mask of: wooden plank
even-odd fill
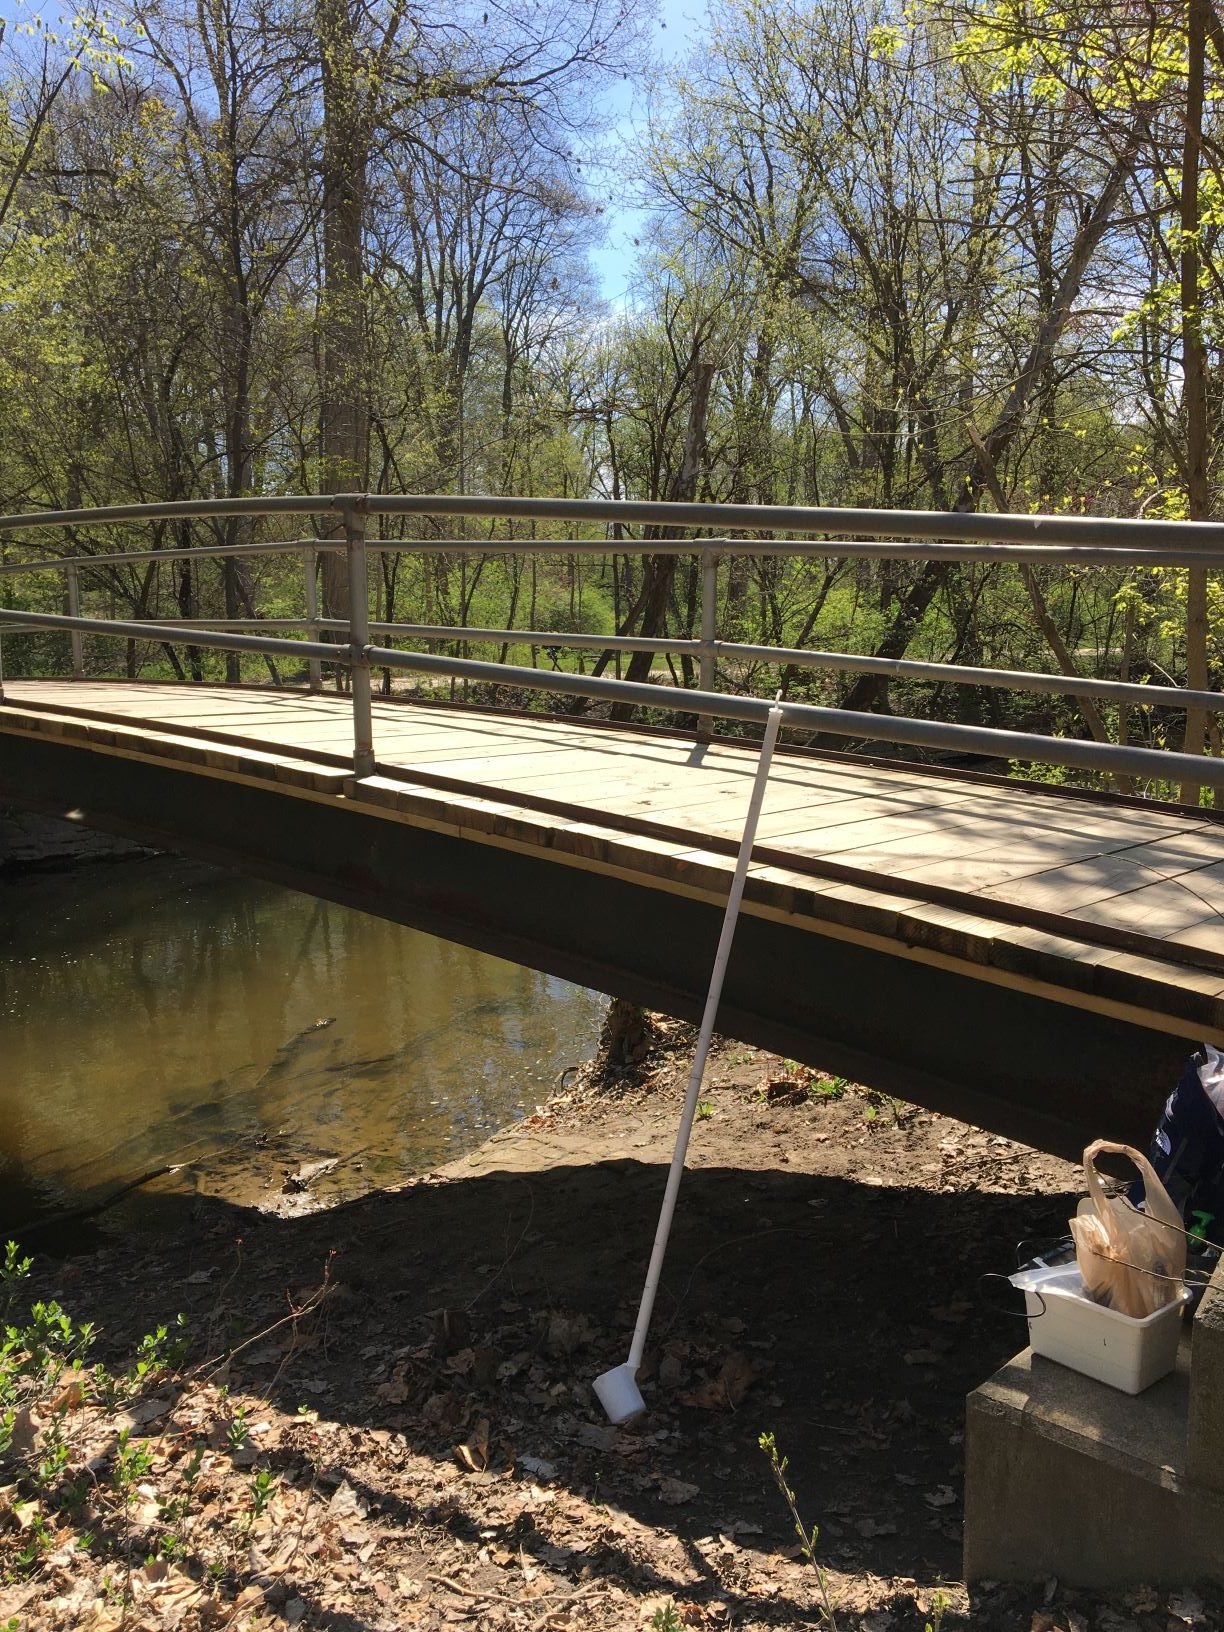
[[[983,899],[1002,898],[1042,909],[1072,913],[1095,902],[1132,891],[1143,882],[1143,875],[1125,850],[1104,855],[1094,860],[1051,869],[1005,885],[996,886],[982,891]]]
[[[636,748],[631,744],[605,743],[596,738],[573,741],[545,732],[535,731],[516,723],[516,729],[459,729],[453,721],[449,730],[439,730],[434,735],[432,748],[424,751],[444,754],[448,752],[459,758],[465,757],[470,744],[482,749],[494,745],[501,751],[532,753],[539,751],[585,754],[612,764],[674,764],[679,756],[656,744]],[[375,741],[394,740],[394,724],[383,726],[375,721]]]
[[[605,810],[644,817],[680,826],[691,832],[739,836],[750,796],[751,779],[713,786],[681,786],[671,790],[627,790],[619,796],[612,794],[599,801]],[[768,825],[762,829],[762,838],[771,823],[794,824],[799,812],[805,813],[835,803],[845,807],[854,805],[853,796],[844,793],[815,797],[810,789],[769,786],[761,820]]]
[[[1182,889],[1198,898],[1205,912],[1217,912],[1224,915],[1224,857],[1220,853],[1221,847],[1217,845],[1216,856],[1210,864],[1171,869],[1158,875],[1178,884]],[[1146,852],[1143,859],[1146,865]]]
[[[1152,883],[1122,852],[1091,863],[1082,863],[981,892],[983,900],[1005,898],[1031,908],[1060,912],[1072,923],[1079,921],[1108,925],[1127,932],[1157,938],[1177,936],[1205,919],[1208,908],[1191,892],[1181,887],[1176,880]],[[1215,951],[1224,946],[1224,936],[1215,941]],[[1210,945],[1210,941],[1192,943]]]
[[[1050,856],[1035,857],[1031,854],[1000,857],[998,842],[957,859],[946,858],[919,866],[905,866],[898,875],[914,881],[916,885],[929,884],[976,893],[991,890],[990,898],[1001,901],[1010,899],[1005,885],[1049,869]]]
[[[1017,907],[1065,914],[1075,962],[1086,965],[1105,950],[1074,941],[1076,920],[1218,951],[1224,942],[1224,829],[1191,817],[1123,810],[949,778],[929,779],[917,771],[782,756],[770,784],[759,837],[772,850],[878,872],[921,888],[936,885]],[[628,864],[707,892],[729,870],[728,858],[701,845],[702,834],[729,843],[737,839],[756,762],[752,751],[594,728],[578,720],[510,717],[456,711],[437,704],[375,702],[375,745],[388,783],[402,771],[405,797],[436,813],[464,798],[413,785],[413,771],[470,785],[483,821],[503,796],[497,821],[538,832],[542,843],[562,844],[565,833],[597,855],[609,841],[622,847]],[[33,728],[61,736],[92,711],[109,716],[84,727],[89,741],[140,745],[145,752],[231,770],[247,753],[253,774],[266,775],[283,759],[289,776],[312,774],[315,787],[334,788],[343,772],[293,761],[294,748],[346,760],[351,747],[350,700],[345,696],[101,683],[10,683],[10,698],[31,698]],[[1024,929],[945,905],[904,906],[910,895],[887,895],[758,865],[752,876],[846,914],[892,923],[896,934],[961,940],[961,953],[980,958],[991,937],[1019,937]],[[677,827],[677,839],[627,834],[600,825],[600,813]],[[569,814],[517,808],[514,800],[536,798],[574,807]],[[47,699],[80,715],[37,713]],[[191,738],[193,727],[225,743]]]
[[[1224,980],[1218,972],[1178,966],[1173,972],[1170,965],[1153,958],[1127,953],[1115,953],[1097,964],[1097,985],[1103,993],[1150,1006],[1156,1000],[1171,1012],[1180,1013],[1189,1018],[1201,1013],[1204,1000],[1217,1003],[1224,1002]]]
[[[864,825],[899,837],[908,832],[922,831],[925,825],[922,818],[910,819],[867,815],[858,821],[843,820],[819,834],[819,845],[814,839],[809,846],[792,843],[789,837],[785,843],[769,839],[769,847],[776,851],[788,850],[797,855],[810,855],[818,859],[839,854],[843,850],[850,849],[861,842]],[[765,835],[761,834],[759,842],[765,842]]]
[[[687,772],[661,771],[638,777],[610,776],[604,768],[596,771],[567,769],[503,779],[502,785],[520,795],[565,800],[575,804],[589,804],[593,812],[605,812],[660,822],[679,821],[687,831],[692,826],[684,812],[688,806],[713,801],[735,801],[741,794],[741,784],[722,783],[714,772],[710,778],[692,777]]]
[[[1096,984],[1095,966],[1119,955],[1117,948],[1091,944],[1075,939],[1072,926],[1069,922],[1065,934],[1056,934],[1038,927],[1010,924],[1002,925],[992,956],[998,967],[1046,980],[1062,980],[1084,991],[1094,991]]]
[[[280,781],[339,795],[343,790],[349,772],[325,769],[306,761],[296,761],[288,757],[263,753],[244,745],[222,747],[194,737],[179,737],[167,731],[151,738],[138,721],[131,723],[62,719],[54,721],[55,730],[48,732],[49,716],[30,715],[25,723],[37,734],[50,735],[108,749],[116,749],[134,757],[163,758],[187,765],[222,769],[229,773]],[[7,709],[0,714],[0,726],[18,723]]]
[[[796,781],[793,785],[795,792],[807,792],[808,798],[797,808],[804,812],[803,819],[795,823],[793,831],[809,832],[851,817],[851,811],[862,814],[867,820],[876,815],[927,814],[934,820],[934,812],[955,808],[964,802],[964,795],[955,791],[939,791],[934,800],[913,798],[903,790],[847,787],[832,789],[816,787],[805,788],[803,783]],[[773,794],[775,783],[771,777],[768,792]],[[701,819],[697,813],[692,813],[695,820]]]
[[[1109,852],[1094,839],[1031,828],[1002,837],[978,812],[960,812],[957,820],[935,831],[877,843],[873,834],[865,845],[841,856],[848,864],[866,867],[885,875],[975,893],[990,885],[1020,879],[1060,865],[1091,860]]]
[[[849,811],[817,812],[800,827],[778,833],[771,831],[766,835],[771,848],[814,859],[839,858],[851,865],[858,865],[846,857],[846,852],[855,852],[896,839],[921,838],[935,847],[939,842],[934,813],[922,810],[898,811],[864,800]]]
[[[1184,946],[1199,947],[1218,953],[1224,945],[1224,927],[1218,914],[1212,913],[1201,920],[1169,936],[1168,940]]]
[[[601,809],[605,797],[657,798],[677,794],[686,800],[703,791],[707,796],[732,787],[750,787],[751,779],[731,779],[725,771],[715,768],[706,769],[661,761],[642,763],[609,759],[590,750],[566,750],[562,758],[543,764],[534,760],[520,773],[510,770],[504,784],[532,792],[538,783],[541,793],[555,787],[562,776],[570,778],[574,786],[586,789]]]
[[[82,684],[110,702],[138,690],[141,696],[130,701],[133,708],[190,706],[214,709],[225,700],[251,717],[253,710],[262,708],[284,713],[307,709],[320,718],[336,717],[347,734],[349,700],[342,696],[276,692],[271,690],[209,688],[205,693],[169,685],[132,686],[122,683],[77,683],[55,687],[58,696],[80,696]],[[394,702],[375,700],[376,721],[393,723],[398,728],[406,718],[417,724],[425,715],[442,725],[452,741],[456,731],[521,732],[563,734],[567,740],[607,748],[614,742],[640,757],[644,742],[664,743],[668,751],[692,755],[694,746],[683,739],[645,739],[629,730],[619,733],[582,726],[582,722],[541,715],[526,721],[456,712],[428,702]],[[841,762],[796,761],[805,771],[825,779],[856,778],[859,786],[877,786],[886,783],[927,793],[941,785],[906,767],[881,771],[878,767],[848,768]],[[942,786],[987,801],[1001,797],[1013,803],[1020,795],[1042,798],[1026,789],[1001,789],[943,780]],[[749,751],[718,747],[716,742],[707,753],[707,762],[715,756],[739,770],[755,762]],[[1094,808],[1046,799],[1047,805],[1061,805],[1063,811]],[[1142,815],[1143,822],[1169,823],[1173,818]],[[1128,813],[1125,819],[1133,835],[1135,818]]]
[[[1195,895],[1180,887],[1176,880],[1163,884],[1146,884],[1140,888],[1077,907],[1071,915],[1075,920],[1110,925],[1155,939],[1164,939],[1201,924],[1212,916],[1211,910]],[[1224,946],[1224,932],[1217,943]]]
[[[946,806],[931,803],[932,810],[956,807],[949,823],[972,812],[989,823],[990,830],[998,839],[1002,851],[1011,837],[1035,832],[1053,834],[1073,834],[1082,839],[1089,839],[1103,849],[1132,847],[1144,842],[1148,835],[1135,833],[1131,826],[1106,816],[1102,820],[1094,810],[1083,811],[1060,802],[1052,802],[1042,809],[1018,806],[993,800],[983,801],[972,791]]]

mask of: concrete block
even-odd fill
[[[1199,1306],[1193,1326],[1191,1380],[1189,1411],[1187,1459],[1190,1480],[1206,1489],[1224,1494],[1224,1266],[1223,1262],[1216,1270]]]
[[[1175,1372],[1140,1395],[1131,1397],[1025,1351],[968,1398],[966,1447],[965,1577],[970,1583],[986,1580],[1033,1581],[1056,1576],[1068,1586],[1111,1588],[1134,1584],[1177,1585],[1196,1580],[1224,1580],[1224,1501],[1215,1490],[1196,1486],[1189,1476],[1186,1448],[1191,1389],[1191,1340],[1184,1335]]]

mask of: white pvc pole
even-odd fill
[[[776,702],[769,714],[724,919],[656,1233],[627,1365],[634,1372],[641,1364],[668,1241],[706,1063],[765,792],[772,757],[783,715],[782,707]]]

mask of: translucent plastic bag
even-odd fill
[[[1133,1147],[1102,1140],[1091,1144],[1084,1152],[1084,1170],[1088,1193],[1070,1224],[1085,1292],[1095,1301],[1128,1316],[1143,1318],[1181,1296],[1186,1262],[1186,1240],[1181,1216],[1147,1158]],[[1145,1188],[1145,1211],[1139,1212],[1123,1197],[1107,1198],[1095,1164],[1102,1151],[1124,1155],[1141,1171]]]

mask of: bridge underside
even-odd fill
[[[123,732],[19,711],[0,709],[0,798],[252,873],[692,1020],[699,1017],[718,930],[728,857],[662,868],[658,843],[636,869],[627,835],[601,836],[593,814],[587,844],[575,823],[530,840],[542,819],[476,800],[406,789],[389,776],[356,785],[321,760],[270,764],[266,754],[127,738]],[[1208,996],[1224,979],[1185,970],[1180,1002],[1129,1005],[1094,994],[1087,974],[1058,983],[1002,970],[941,935],[940,914],[928,915],[928,929],[873,936],[804,907],[793,886],[771,885],[768,866],[752,878],[719,1013],[721,1031],[1055,1152],[1076,1155],[1091,1136],[1144,1141],[1195,1035],[1220,1035]],[[1155,977],[1137,970],[1135,990],[1151,994]]]

